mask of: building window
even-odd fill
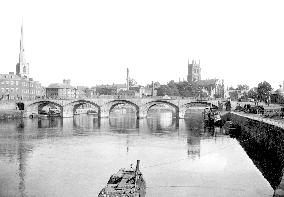
[[[18,87],[18,81],[15,82]]]
[[[9,81],[6,81],[7,86],[9,83]]]
[[[13,85],[14,85],[14,81],[10,81],[10,84]]]

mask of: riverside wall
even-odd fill
[[[4,111],[0,111],[0,120],[7,119],[13,119],[22,118],[23,116],[23,112],[18,110],[6,110]]]
[[[23,116],[23,112],[19,110],[18,109],[18,108],[15,102],[11,101],[1,101],[0,104],[0,120],[3,119],[11,119],[22,118]]]
[[[284,179],[283,175],[284,169],[284,120],[278,120],[263,118],[259,115],[255,114],[247,114],[240,112],[230,112],[222,116],[223,122],[229,120],[233,122],[233,126],[237,129],[232,130],[231,135],[237,138],[241,145],[257,167],[268,181],[274,190],[275,190],[274,195],[276,197],[284,197]]]

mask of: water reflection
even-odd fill
[[[124,114],[113,112],[111,113],[109,119],[109,125],[111,130],[117,132],[122,133],[126,133],[130,131],[137,130],[139,127],[139,121],[137,120],[135,112],[130,111],[129,113],[122,113]]]
[[[175,131],[177,131],[177,130],[179,126],[178,122],[179,120],[173,118],[173,113],[170,111],[166,111],[162,113],[149,112],[148,114],[147,121],[147,125],[150,130],[154,133],[167,133]]]
[[[187,132],[187,142],[188,148],[187,153],[189,158],[190,157],[194,159],[197,157],[199,158],[200,156],[200,149],[201,133],[203,129],[204,128],[202,118],[201,120],[200,113],[198,112],[191,112],[187,119],[185,119],[185,124]]]
[[[147,196],[163,196],[167,197],[174,196],[208,196],[208,192],[212,192],[216,196],[255,196],[272,191],[270,187],[266,185],[266,180],[263,179],[239,146],[230,137],[224,140],[220,129],[214,128],[209,130],[205,128],[200,113],[191,111],[186,120],[178,120],[172,117],[171,112],[155,113],[149,114],[149,118],[139,120],[130,114],[114,114],[109,118],[101,119],[86,115],[69,118],[29,119],[0,121],[0,196],[97,196],[98,192],[106,183],[110,175],[122,167],[126,167],[138,158],[142,161],[142,171],[147,183]],[[254,185],[245,193],[237,189],[245,189],[250,181],[259,183]],[[224,188],[237,187],[234,191],[226,191],[218,189],[219,186]],[[181,186],[190,184],[198,187],[166,187],[170,185]],[[230,149],[219,151],[224,146],[229,146],[232,141],[234,146]],[[167,163],[158,167],[148,167],[161,163]],[[156,187],[157,185],[164,186],[163,188]],[[204,189],[204,185],[209,186]]]
[[[11,128],[11,121],[4,121],[4,122],[8,124],[3,124],[2,120],[0,123],[3,127],[1,127],[0,155],[0,161],[0,163],[4,164],[1,161],[7,161],[4,165],[0,165],[0,196],[10,196],[3,192],[3,191],[14,192],[11,196],[25,196],[25,181],[27,161],[32,153],[33,149],[33,145],[26,143],[25,126],[23,119],[19,119],[14,121],[14,123],[16,130],[12,130],[9,137],[5,131],[3,128]],[[6,168],[10,165],[14,165],[15,173],[7,174]]]
[[[49,117],[45,118],[42,118],[38,119],[38,128],[59,128],[59,129],[63,127],[63,122],[62,118],[56,117]]]
[[[99,129],[100,127],[100,119],[93,115],[81,114],[83,115],[80,115],[74,116],[73,121],[73,126],[74,128],[83,129]]]

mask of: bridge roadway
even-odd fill
[[[24,117],[28,117],[33,114],[38,114],[39,110],[48,104],[52,104],[60,108],[61,113],[61,117],[73,117],[76,110],[80,105],[88,103],[96,107],[98,112],[98,117],[108,117],[111,110],[116,106],[120,104],[128,104],[133,106],[136,110],[136,114],[137,118],[145,118],[150,108],[158,104],[162,104],[170,106],[175,109],[176,118],[184,118],[185,113],[187,109],[195,105],[200,104],[218,106],[218,102],[221,100],[198,100],[194,98],[176,99],[149,98],[99,98],[76,99],[70,100],[47,99],[20,101],[15,101],[17,105],[19,103],[24,103]]]

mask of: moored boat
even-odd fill
[[[107,184],[100,192],[98,196],[99,197],[145,197],[146,193],[146,183],[140,171],[139,166],[140,160],[137,160],[136,169],[131,168],[129,169],[122,168],[116,173],[111,176]]]

